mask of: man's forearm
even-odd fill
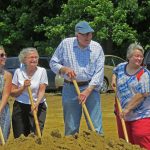
[[[88,86],[86,90],[90,93],[94,90],[96,86],[95,85],[91,85],[89,86]]]

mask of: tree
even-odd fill
[[[103,45],[106,43],[109,45],[112,45],[112,43],[117,46],[118,46],[122,45],[124,41],[128,42],[129,41],[133,41],[137,40],[137,34],[136,30],[127,24],[127,11],[123,9],[120,7],[114,7],[113,3],[109,0],[79,0],[73,1],[75,0],[69,0],[67,4],[63,5],[62,10],[63,8],[62,13],[58,16],[51,18],[45,17],[44,20],[45,23],[40,26],[37,26],[36,29],[37,32],[45,31],[45,35],[50,41],[50,49],[55,48],[62,39],[69,36],[73,36],[74,34],[74,27],[77,22],[81,20],[85,20],[89,22],[94,29],[95,30],[95,34],[94,39],[99,42],[104,46],[107,53],[112,53],[112,46],[111,49],[106,50],[106,45]]]
[[[149,13],[150,9],[150,0],[131,0],[133,1],[127,0],[120,0],[122,1],[118,2],[118,6],[127,11],[127,24],[136,30],[138,37],[137,36],[138,42],[140,42],[144,47],[146,51],[148,47],[149,49],[150,47],[150,29],[150,17]]]
[[[43,0],[21,0],[23,1],[15,0],[0,0],[0,43],[9,50],[9,55],[18,54],[21,48],[32,46],[38,48],[40,54],[52,54],[54,50],[58,45],[63,38],[67,37],[74,36],[74,27],[77,22],[81,20],[85,20],[89,22],[95,31],[94,36],[94,40],[95,40],[102,44],[103,47],[106,54],[116,54],[120,56],[125,56],[127,46],[132,42],[136,41],[141,43],[145,48],[149,48],[150,36],[150,16],[149,12],[150,8],[150,0],[108,0],[45,0],[43,3]]]
[[[45,37],[43,32],[38,33],[33,31],[35,26],[43,23],[43,16],[47,16],[51,18],[57,14],[59,14],[61,10],[59,9],[60,7],[67,0],[58,0],[52,1],[54,0],[48,0],[43,2],[43,0],[33,0],[35,1],[29,0],[20,0],[22,1],[17,0],[5,1],[5,2],[1,0],[0,3],[0,45],[4,45],[3,46],[10,51],[6,52],[10,55],[14,55],[13,54],[17,55],[20,50],[21,49],[25,47],[36,47],[42,51],[39,51],[40,55],[45,53],[45,48],[47,45],[46,37]],[[42,48],[40,44],[39,46],[39,42],[40,40],[42,44]]]

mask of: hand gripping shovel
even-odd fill
[[[123,129],[124,136],[127,143],[129,143],[129,141],[126,127],[125,122],[123,118],[120,118],[122,127]],[[116,100],[118,108],[119,115],[121,113],[122,111],[122,110],[120,102],[117,96],[117,93],[116,95]],[[116,94],[116,89],[115,92]]]
[[[83,102],[82,105],[82,107],[86,116],[87,119],[89,123],[90,127],[92,131],[95,131],[95,128],[94,127],[91,119],[86,106]],[[76,80],[72,80],[73,83],[75,87],[77,94],[80,95],[80,90],[77,84]]]
[[[38,142],[40,145],[41,143],[41,133],[38,120],[36,111],[34,110],[33,109],[33,114],[36,128],[38,139],[39,137]],[[31,90],[30,86],[28,86],[28,92],[30,100],[31,106],[33,108],[34,108],[34,104]]]
[[[1,125],[0,128],[0,139],[2,143],[3,146],[5,143],[4,137],[2,132]]]

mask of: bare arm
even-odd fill
[[[112,80],[111,85],[113,90],[115,91],[116,89],[116,75],[114,73],[112,76]]]
[[[2,112],[3,108],[4,108],[8,101],[9,96],[11,91],[12,81],[12,76],[9,72],[5,71],[4,78],[4,86],[3,90],[2,99],[0,106],[0,112]]]
[[[34,105],[34,108],[31,109],[33,110],[35,109],[38,110],[38,107],[41,101],[44,96],[46,87],[48,85],[44,84],[40,84],[37,97],[38,97],[38,98]]]
[[[41,101],[44,96],[46,87],[48,85],[44,84],[40,84],[38,92],[38,97],[37,95],[38,98],[36,103],[39,104],[40,104]]]
[[[90,85],[92,86],[89,86],[82,92],[81,93],[78,97],[78,98],[80,102],[81,103],[85,103],[88,97],[92,92],[95,88],[97,86],[94,85]]]
[[[30,87],[31,82],[30,84],[30,80],[25,80],[24,83],[24,85],[20,87],[19,87],[16,85],[12,84],[11,95],[11,96],[16,97],[20,96],[24,90],[26,90],[29,85]]]
[[[144,98],[145,97],[149,95],[150,93],[140,94],[142,93],[138,93],[135,95],[134,96],[131,101],[130,101],[126,107],[123,111],[121,115],[123,118],[132,110],[140,103],[141,103]]]

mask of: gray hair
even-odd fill
[[[38,52],[36,48],[30,47],[29,48],[25,48],[21,50],[19,56],[18,55],[20,63],[23,63],[24,65],[24,60],[27,55],[32,52],[36,52],[38,55]]]
[[[136,43],[131,43],[133,44],[130,44],[127,50],[127,56],[126,54],[127,60],[132,56],[133,52],[137,49],[143,53],[141,54],[144,54],[144,50],[142,46],[140,44]]]

